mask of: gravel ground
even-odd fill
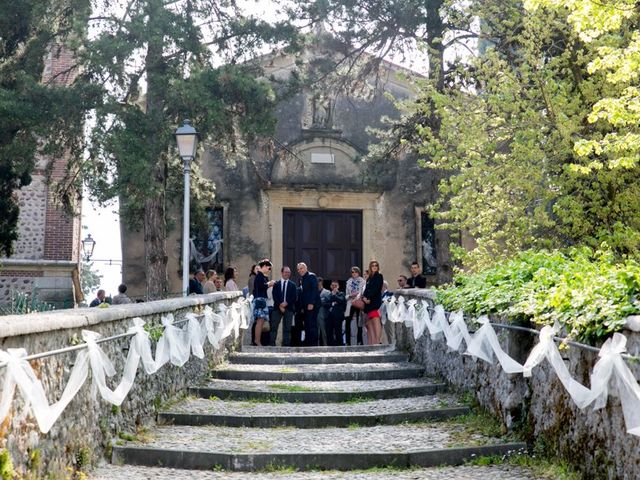
[[[189,398],[168,409],[171,412],[217,415],[262,416],[300,416],[369,415],[420,411],[457,406],[461,405],[456,395],[448,394],[438,394],[429,396],[357,402],[331,403],[281,403],[213,400],[197,398]]]
[[[324,392],[361,392],[365,391],[430,385],[436,383],[440,383],[436,379],[422,378],[414,379],[380,380],[358,381],[335,381],[331,382],[321,381],[273,381],[251,380],[231,380],[217,379],[209,381],[205,386],[211,388],[242,390],[266,392],[279,392],[294,391],[297,389],[304,389],[305,391]]]
[[[126,442],[127,446],[139,446],[151,448],[226,453],[232,454],[249,453],[373,453],[415,451],[444,448],[454,445],[484,445],[490,443],[504,443],[500,440],[465,431],[464,425],[448,423],[425,423],[394,426],[378,426],[362,428],[329,428],[317,429],[271,428],[222,427],[212,426],[159,426],[145,436],[145,442]]]
[[[196,471],[146,467],[103,465],[89,475],[91,480],[184,480],[188,479],[199,480],[240,480],[244,479],[257,480],[481,480],[537,480],[533,473],[522,468],[507,465],[479,466],[443,467],[424,469],[392,470],[384,471],[377,470],[349,472],[322,471],[300,472],[226,472]]]
[[[240,364],[223,364],[214,369],[214,371],[220,371],[224,370],[231,371],[262,372],[270,372],[285,373],[326,372],[326,373],[335,372],[372,371],[417,369],[417,365],[410,364],[405,361],[400,363],[377,363],[355,364],[350,363],[338,364],[302,364],[280,365]]]

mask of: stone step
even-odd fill
[[[469,413],[469,408],[460,404],[456,396],[449,394],[400,399],[360,401],[347,403],[293,404],[268,402],[243,402],[189,398],[172,407],[170,411],[165,411],[158,414],[159,421],[176,425],[214,425],[218,426],[267,428],[282,427],[311,428],[367,426],[378,425],[396,425],[401,423],[431,420],[441,420]]]
[[[396,350],[395,345],[365,345],[343,346],[329,346],[307,347],[287,347],[265,346],[259,346],[243,345],[240,351],[247,353],[328,353],[351,353],[374,352],[392,352]]]
[[[301,429],[285,428],[272,429],[201,426],[159,426],[142,441],[128,442],[113,447],[112,463],[191,469],[222,469],[236,471],[252,471],[270,468],[291,468],[299,470],[321,469],[348,470],[390,466],[401,468],[420,466],[459,465],[477,456],[501,455],[526,449],[523,443],[503,443],[498,439],[474,435],[470,440],[462,424],[425,423],[397,426],[377,426],[366,428],[349,428]],[[467,439],[468,444],[460,447],[461,439]]]
[[[347,402],[356,399],[391,399],[432,395],[446,390],[446,384],[427,378],[418,378],[414,379],[382,380],[365,382],[357,381],[325,382],[295,381],[274,382],[270,381],[247,381],[213,380],[204,385],[189,388],[189,394],[204,398],[214,397],[229,400],[255,400],[280,402],[319,403]]]
[[[309,352],[295,353],[273,352],[239,352],[229,355],[229,361],[233,364],[251,364],[274,365],[309,364],[330,364],[347,363],[351,364],[372,363],[396,363],[408,361],[408,355],[397,352],[375,352],[362,352],[358,353],[350,352]]]
[[[354,471],[311,471],[305,472],[285,470],[280,471],[275,468],[269,468],[264,471],[248,473],[244,472],[214,471],[198,471],[181,469],[109,464],[98,467],[90,476],[90,480],[125,480],[142,479],[165,480],[245,480],[249,478],[254,480],[419,480],[536,480],[540,478],[527,468],[514,466],[508,464],[486,465],[468,465],[453,467],[412,468],[406,470],[392,469],[377,469]]]
[[[285,366],[273,365],[260,365],[250,364],[246,365],[226,364],[211,371],[211,376],[215,378],[233,380],[253,380],[290,381],[294,380],[335,382],[336,381],[353,381],[388,380],[419,377],[424,373],[424,368],[404,362],[397,363],[355,364],[342,364],[317,365],[309,364],[294,364]]]

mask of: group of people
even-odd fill
[[[237,271],[236,267],[228,267],[225,271],[222,279],[215,270],[209,270],[205,273],[201,268],[197,270],[189,281],[188,290],[188,294],[203,294],[212,293],[220,291],[239,291],[236,281]]]
[[[89,305],[89,307],[97,307],[101,305],[108,306],[103,304],[115,305],[132,303],[132,300],[126,295],[127,287],[125,283],[118,285],[118,294],[111,298],[107,298],[105,289],[99,289],[97,292],[96,297]]]
[[[282,322],[282,346],[288,346],[347,345],[364,343],[363,329],[366,333],[366,344],[381,344],[383,328],[379,311],[384,297],[391,294],[381,272],[378,261],[371,261],[363,276],[357,266],[351,267],[351,276],[346,282],[345,292],[340,291],[340,283],[336,280],[329,281],[330,291],[324,288],[324,280],[308,270],[308,266],[302,262],[296,266],[299,278],[298,286],[291,279],[291,269],[287,266],[282,266],[279,280],[269,280],[273,266],[267,258],[252,266],[247,291],[253,295],[253,307],[252,344],[257,345],[270,344],[275,346],[279,327]],[[398,288],[426,288],[426,278],[421,275],[419,264],[415,261],[411,267],[411,277],[401,275],[398,279]],[[357,333],[352,341],[352,323]]]

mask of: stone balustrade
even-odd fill
[[[158,407],[190,385],[203,381],[212,366],[223,361],[229,352],[237,347],[239,339],[229,337],[216,351],[209,343],[205,343],[205,358],[201,360],[193,356],[181,369],[168,363],[153,375],[148,375],[139,367],[134,386],[120,408],[109,404],[93,391],[90,374],[87,381],[47,434],[41,434],[32,415],[26,413],[21,395],[16,392],[10,414],[0,425],[0,450],[7,449],[17,472],[39,478],[47,474],[55,478],[68,478],[68,467],[85,467],[96,462],[105,455],[109,455],[111,446],[119,437],[144,436],[144,426],[152,422]],[[241,293],[221,292],[212,294],[103,308],[88,308],[0,317],[0,349],[25,348],[29,354],[33,354],[68,347],[81,342],[83,329],[99,332],[104,337],[125,333],[132,325],[132,319],[139,316],[149,325],[161,325],[161,316],[172,312],[177,322],[187,313],[198,311],[201,307],[222,302],[230,305]],[[50,404],[58,400],[65,386],[77,352],[70,352],[31,361],[31,365],[43,384]],[[115,366],[117,376],[108,384],[112,389],[119,383],[131,336],[99,344]],[[4,375],[5,368],[0,368],[0,386]]]
[[[506,374],[497,362],[490,364],[462,353],[467,346],[463,343],[458,351],[451,351],[442,338],[433,341],[427,332],[415,342],[412,330],[399,322],[396,326],[396,343],[399,348],[410,352],[414,361],[425,367],[425,374],[445,379],[452,387],[461,391],[470,391],[481,406],[501,419],[507,428],[522,431],[530,445],[543,446],[547,453],[556,453],[584,472],[584,478],[634,479],[640,477],[640,438],[627,433],[620,401],[613,395],[609,396],[607,406],[600,410],[593,410],[592,405],[581,411],[572,401],[551,366],[546,361],[533,369],[531,378],[526,378],[519,374]],[[524,364],[533,346],[538,342],[537,337],[529,333],[495,328],[503,350],[515,360]],[[575,347],[561,351],[566,364],[573,378],[588,387],[592,369],[598,358],[598,353]],[[626,329],[623,333],[628,338],[627,349],[630,354],[637,355],[640,349],[640,334]],[[432,291],[404,290],[399,292],[406,298],[428,299],[431,303],[435,297]],[[640,370],[637,364],[629,364],[636,377],[640,379]],[[504,323],[498,318],[494,318],[495,323]]]

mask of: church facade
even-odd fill
[[[216,183],[216,197],[212,200],[207,231],[191,232],[203,269],[212,268],[221,273],[230,265],[238,268],[238,286],[245,286],[251,266],[264,257],[272,259],[276,279],[281,266],[289,265],[295,275],[295,264],[303,260],[313,272],[325,279],[347,280],[351,265],[366,269],[370,260],[377,259],[392,291],[399,274],[409,275],[409,265],[417,259],[430,285],[440,284],[451,279],[452,269],[448,246],[451,241],[460,241],[458,236],[437,229],[426,211],[436,198],[438,174],[418,166],[415,158],[390,159],[382,164],[370,164],[361,160],[376,139],[370,128],[383,128],[383,117],[399,117],[398,112],[388,94],[398,100],[413,96],[411,81],[406,79],[411,72],[386,62],[378,88],[366,99],[320,88],[306,90],[279,104],[276,114],[278,120],[275,135],[269,140],[270,148],[260,144],[250,147],[245,160],[230,163],[218,153],[208,150],[198,160],[204,175]],[[125,279],[133,295],[144,294],[141,235],[124,230],[123,234]],[[172,292],[180,292],[181,229],[178,220],[167,242],[169,257],[168,269]],[[284,79],[296,66],[288,56],[276,56],[265,61],[267,74]]]

